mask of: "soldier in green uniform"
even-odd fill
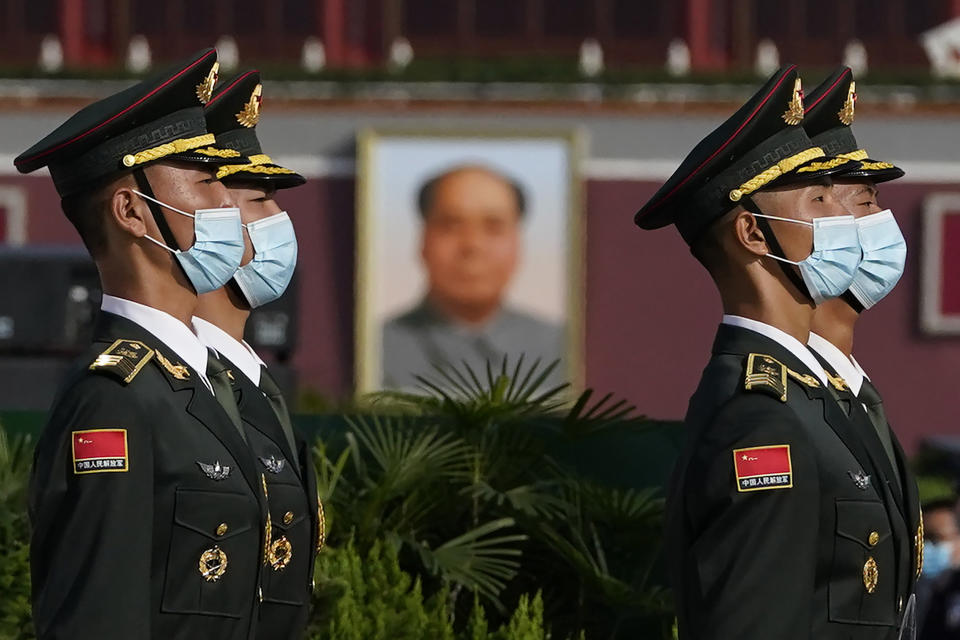
[[[777,71],[754,97],[696,146],[674,174],[636,215],[636,223],[647,230],[673,224],[718,285],[724,312],[711,355],[685,417],[686,439],[667,498],[667,553],[676,599],[680,639],[766,640],[898,638],[900,621],[899,602],[906,592],[895,578],[908,541],[900,538],[905,528],[884,487],[887,480],[865,447],[858,429],[836,401],[825,372],[805,345],[815,305],[842,294],[850,286],[861,256],[855,221],[836,198],[831,177],[850,167],[852,160],[828,156],[809,140],[802,127],[803,101],[795,66]]]
[[[263,599],[257,637],[266,640],[302,638],[308,617],[315,555],[323,541],[323,522],[309,444],[292,426],[286,403],[268,368],[242,336],[251,310],[274,300],[284,293],[296,266],[297,244],[291,220],[274,199],[277,190],[302,185],[306,180],[292,170],[276,165],[263,153],[255,131],[261,113],[262,89],[259,71],[247,71],[224,85],[204,108],[208,130],[215,134],[218,147],[235,150],[248,161],[219,167],[218,175],[239,207],[248,238],[242,265],[226,286],[202,296],[193,323],[199,339],[216,353],[219,360],[228,371],[233,384],[218,395],[228,412],[236,417],[266,479],[273,532],[262,582]]]
[[[903,177],[903,171],[890,163],[871,159],[858,144],[851,129],[857,99],[854,79],[849,67],[839,67],[808,96],[803,127],[813,142],[831,154],[850,158],[859,163],[834,180],[837,195],[848,211],[856,217],[859,237],[864,254],[850,288],[841,296],[818,306],[813,319],[808,345],[829,374],[846,411],[857,416],[864,426],[863,438],[890,482],[891,495],[913,536],[912,553],[900,557],[906,563],[897,569],[898,579],[907,583],[906,591],[912,594],[922,566],[922,523],[917,486],[900,443],[887,421],[879,393],[852,353],[855,326],[861,312],[872,307],[891,291],[902,275],[906,258],[906,243],[892,212],[879,207],[876,184]]]
[[[208,352],[189,327],[199,294],[218,288],[234,274],[244,250],[239,212],[225,187],[215,179],[219,163],[241,161],[239,152],[217,148],[205,127],[202,103],[210,98],[217,74],[216,53],[210,48],[169,71],[84,108],[14,161],[23,173],[47,166],[69,217],[98,266],[104,296],[92,344],[63,382],[36,450],[30,488],[31,554],[34,622],[42,640],[128,638],[247,640],[256,632],[259,584],[271,535],[263,474],[236,427],[214,397],[208,371]]]

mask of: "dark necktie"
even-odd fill
[[[231,382],[228,375],[228,371],[221,361],[210,350],[208,354],[207,369],[206,375],[213,389],[215,397],[223,408],[242,437],[246,442],[246,437],[243,427],[238,407],[234,396]]]
[[[870,381],[864,378],[858,398],[864,406],[867,414],[876,431],[885,451],[888,456],[899,481],[899,471],[894,452],[890,430],[882,403],[882,399],[878,391]]]
[[[290,448],[291,454],[295,456],[298,454],[289,413],[284,398],[280,389],[270,374],[265,366],[261,366],[260,388],[270,403],[273,410],[281,426]]]

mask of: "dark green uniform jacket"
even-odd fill
[[[80,359],[62,387],[36,449],[29,508],[33,528],[31,554],[34,619],[39,639],[244,640],[254,637],[265,548],[267,511],[261,467],[220,405],[193,370],[182,364],[168,346],[135,323],[102,311],[92,346]]]
[[[273,533],[263,580],[263,598],[257,637],[263,640],[285,640],[302,638],[306,627],[312,588],[313,568],[319,541],[319,530],[316,481],[308,444],[292,429],[286,409],[274,406],[263,391],[221,354],[221,361],[231,370],[238,409],[244,425],[248,443],[256,458],[259,469],[266,476]],[[261,380],[266,384],[269,373],[265,367],[261,369]],[[285,425],[281,423],[281,414],[286,419]]]
[[[680,640],[839,640],[896,639],[903,600],[909,592],[909,560],[913,539],[887,488],[887,480],[872,453],[833,396],[795,355],[775,341],[749,329],[720,325],[708,365],[686,415],[687,440],[669,489],[667,511],[667,554],[675,589]]]

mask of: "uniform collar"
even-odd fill
[[[865,376],[863,371],[852,357],[848,358],[832,343],[818,334],[811,332],[808,341],[808,347],[821,356],[830,366],[847,384],[855,396],[859,395]]]
[[[193,329],[200,342],[217,352],[231,362],[256,386],[260,385],[262,361],[245,341],[238,341],[219,327],[201,318],[194,316],[192,320]]]
[[[817,361],[812,352],[796,338],[773,326],[756,320],[735,315],[725,314],[722,319],[722,324],[738,327],[756,332],[774,341],[788,351],[804,364],[821,382],[825,386],[829,383],[822,366]]]
[[[140,326],[165,344],[182,360],[198,374],[208,388],[211,388],[206,378],[207,349],[185,324],[166,312],[126,299],[104,294],[102,299],[101,310],[124,318]]]

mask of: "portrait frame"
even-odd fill
[[[945,252],[951,248],[960,245],[960,192],[949,192],[945,191],[928,194],[922,204],[922,240],[920,298],[920,328],[927,335],[944,337],[960,335],[960,310],[950,311],[944,308],[944,296],[945,284],[955,293],[960,291],[960,282],[954,277],[954,282],[945,282],[949,269],[944,268]]]
[[[361,394],[381,390],[382,368],[381,333],[384,316],[380,311],[372,293],[378,278],[382,277],[374,260],[374,238],[382,213],[376,210],[376,195],[380,185],[378,171],[378,154],[387,142],[407,139],[411,141],[503,143],[556,141],[564,149],[566,160],[563,189],[565,220],[562,227],[565,264],[562,275],[566,295],[563,304],[565,363],[565,377],[574,389],[581,389],[584,383],[584,353],[585,259],[586,241],[585,218],[585,195],[581,168],[583,156],[584,132],[575,128],[547,129],[512,129],[368,127],[360,130],[357,136],[355,275],[354,350],[355,392]],[[459,162],[468,164],[478,157],[465,153]],[[525,360],[527,367],[533,362]]]

